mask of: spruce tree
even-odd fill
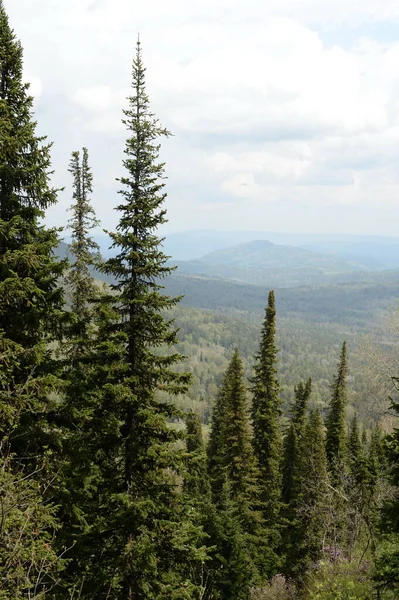
[[[158,161],[160,147],[158,139],[169,135],[150,111],[149,100],[145,90],[145,73],[139,41],[133,65],[132,95],[123,120],[129,135],[126,143],[124,166],[127,174],[120,178],[122,202],[117,208],[120,218],[116,231],[110,234],[117,255],[105,263],[103,270],[115,278],[111,293],[102,299],[99,306],[98,340],[92,346],[97,367],[95,391],[98,407],[93,413],[92,430],[97,421],[97,435],[93,443],[100,473],[100,502],[88,538],[105,544],[101,556],[96,555],[90,566],[91,573],[82,589],[84,594],[91,594],[94,585],[98,596],[125,600],[170,597],[194,593],[187,566],[191,551],[196,554],[195,539],[191,545],[187,538],[188,528],[183,525],[182,493],[178,493],[179,479],[176,472],[182,465],[181,454],[175,444],[180,434],[170,426],[167,420],[180,416],[173,403],[161,401],[158,391],[174,394],[183,393],[191,379],[188,374],[175,372],[174,365],[183,359],[172,349],[178,339],[172,322],[167,319],[166,311],[179,301],[162,293],[161,279],[172,271],[161,248],[162,241],[156,231],[166,221],[164,181],[164,164]]]
[[[58,334],[63,298],[63,294],[57,282],[65,267],[65,263],[56,261],[53,250],[58,244],[57,230],[47,228],[42,222],[46,209],[57,201],[57,191],[50,186],[50,147],[45,138],[37,135],[33,112],[33,99],[29,94],[29,84],[23,83],[23,51],[10,26],[2,1],[0,7],[0,298],[0,335],[3,372],[7,371],[8,387],[3,387],[0,402],[0,438],[8,440],[21,458],[36,454],[41,442],[51,442],[52,435],[41,427],[38,435],[39,422],[43,421],[50,405],[45,393],[54,387],[54,380],[51,376],[51,352],[48,346]]]
[[[274,292],[270,291],[268,298],[268,304],[262,329],[260,346],[254,369],[255,373],[252,382],[253,403],[252,408],[253,438],[254,451],[259,465],[261,498],[263,506],[263,514],[265,522],[269,527],[271,533],[270,544],[275,547],[279,541],[276,527],[281,506],[281,466],[282,442],[280,428],[281,403],[280,394],[280,388],[277,376],[277,349],[275,340],[276,334],[276,313]]]
[[[93,178],[88,160],[88,149],[83,147],[81,159],[79,151],[73,151],[68,171],[73,175],[73,203],[71,207],[72,217],[68,223],[71,233],[71,242],[68,247],[72,257],[72,264],[66,279],[70,296],[73,321],[68,337],[73,346],[69,349],[69,359],[79,358],[79,354],[83,353],[89,342],[88,330],[91,324],[92,316],[91,306],[97,290],[91,268],[99,263],[100,258],[98,245],[89,233],[94,228],[100,225],[92,206],[90,196],[93,191]]]
[[[359,474],[358,467],[360,460],[362,452],[362,446],[361,442],[359,429],[356,414],[352,420],[349,433],[348,440],[348,459],[351,471],[355,476]]]
[[[327,429],[326,447],[329,466],[332,476],[333,481],[336,485],[341,481],[341,477],[345,469],[347,443],[345,421],[345,412],[347,401],[347,376],[348,372],[346,342],[344,342],[341,351],[338,367],[338,371],[332,386],[332,394],[331,401],[326,423]]]
[[[63,523],[63,527],[57,537],[57,544],[61,551],[66,547],[72,546],[68,553],[68,568],[63,578],[65,587],[79,575],[77,563],[80,552],[80,544],[76,540],[87,531],[92,505],[92,496],[97,493],[96,487],[98,466],[93,461],[93,440],[92,421],[96,400],[92,395],[98,384],[93,378],[94,363],[93,356],[93,348],[99,325],[95,323],[96,303],[101,296],[90,269],[95,265],[99,267],[99,247],[90,235],[91,230],[99,224],[92,206],[90,197],[93,187],[93,179],[88,162],[88,151],[83,147],[82,158],[79,151],[72,152],[69,170],[73,177],[73,202],[71,207],[72,217],[68,223],[71,233],[71,241],[69,248],[72,264],[65,279],[70,302],[69,318],[64,330],[64,338],[60,347],[65,385],[62,405],[60,409],[63,427],[62,445],[59,452],[61,461],[57,497]]]
[[[0,0],[0,309],[0,492],[1,504],[0,595],[9,599],[38,598],[56,582],[63,562],[54,550],[53,535],[58,526],[55,507],[48,502],[55,476],[52,467],[52,452],[59,442],[59,434],[49,422],[50,413],[57,409],[49,394],[57,389],[60,382],[55,375],[55,367],[49,343],[58,340],[64,295],[57,282],[66,264],[55,260],[53,249],[58,243],[58,232],[42,224],[46,209],[57,201],[57,191],[50,186],[50,147],[45,138],[37,135],[33,112],[33,99],[29,94],[29,85],[23,82],[23,50],[11,27],[3,4]]]
[[[291,546],[288,564],[288,570],[303,578],[307,569],[321,557],[323,552],[323,542],[328,541],[328,489],[329,484],[325,444],[324,425],[319,411],[313,410],[310,414],[304,429],[298,479],[299,483],[298,498],[295,506],[296,516],[295,530],[296,543]]]
[[[250,420],[247,393],[245,386],[243,364],[237,349],[235,350],[224,377],[222,386],[218,393],[208,448],[208,462],[214,501],[219,513],[219,521],[221,529],[224,525],[231,527],[235,522],[236,530],[235,541],[240,540],[241,548],[239,554],[241,558],[246,557],[247,588],[265,575],[270,565],[270,553],[265,544],[265,532],[260,510],[259,474],[251,442]],[[219,536],[219,550],[223,567],[223,577],[234,568],[229,559],[236,555],[237,547],[231,555],[232,549],[225,541],[225,533]]]
[[[384,502],[380,516],[380,527],[385,537],[385,542],[379,555],[376,562],[375,577],[379,594],[379,598],[384,598],[384,593],[387,593],[387,597],[395,597],[399,588],[399,427],[396,427],[392,433],[386,438],[385,445],[389,467],[389,478],[394,491],[393,497]],[[399,417],[399,402],[391,398],[392,408]],[[399,390],[399,378],[393,377],[392,379],[397,393]]]
[[[186,415],[186,465],[183,482],[184,490],[184,508],[186,515],[185,521],[197,527],[197,534],[198,560],[190,563],[193,580],[197,583],[203,598],[209,598],[213,597],[216,581],[216,572],[221,567],[216,555],[217,533],[217,519],[215,507],[212,501],[211,487],[207,469],[207,460],[200,418],[193,412]]]
[[[228,477],[233,495],[239,502],[243,510],[246,503],[251,501],[251,497],[257,474],[255,459],[251,442],[251,435],[249,417],[249,408],[247,394],[244,383],[244,374],[242,362],[237,349],[235,350],[225,375],[215,416],[215,423],[212,430],[209,447],[210,465],[215,461],[217,465],[215,470],[211,469],[216,502],[219,502],[217,497],[223,486],[224,481]],[[217,428],[220,427],[220,435]],[[217,423],[220,418],[221,424]]]
[[[289,430],[284,440],[283,465],[282,488],[282,498],[284,503],[288,504],[295,502],[297,489],[298,477],[298,473],[303,433],[306,421],[306,411],[311,392],[311,379],[308,379],[305,385],[301,381],[295,389],[295,399],[291,411],[291,418]]]

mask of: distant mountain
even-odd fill
[[[280,269],[284,268],[295,269],[297,268],[302,269],[306,267],[323,268],[330,271],[341,272],[354,271],[354,265],[342,259],[329,256],[294,246],[282,245],[277,245],[265,240],[256,240],[248,243],[238,245],[225,249],[213,252],[202,257],[199,261],[209,264],[223,264],[243,267],[265,269]]]
[[[197,259],[206,254],[219,250],[256,240],[267,240],[275,244],[301,247],[324,254],[329,254],[340,256],[349,261],[356,260],[360,257],[375,259],[380,261],[377,268],[399,268],[399,260],[393,265],[387,263],[386,259],[396,258],[391,254],[395,246],[399,248],[399,238],[393,238],[381,236],[338,234],[317,234],[279,233],[264,231],[232,231],[198,230],[171,234],[167,234],[164,244],[164,252],[175,260],[190,260]],[[106,251],[105,238],[100,242]],[[370,264],[371,269],[375,266]],[[399,258],[399,253],[395,253]]]
[[[354,263],[360,263],[374,270],[391,269],[395,269],[399,268],[399,239],[393,238],[377,238],[373,240],[368,240],[358,239],[347,241],[340,240],[320,241],[305,244],[303,248],[308,250],[342,258],[350,261]]]
[[[355,271],[364,271],[368,268],[360,263],[350,262],[340,258],[317,253],[301,248],[290,246],[277,245],[265,240],[257,240],[210,253],[195,261],[174,261],[179,268],[180,273],[200,275],[225,279],[230,279],[238,282],[259,285],[283,287],[296,287],[306,285],[319,285],[329,283],[332,278],[343,276],[347,277]]]

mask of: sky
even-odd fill
[[[113,229],[119,217],[114,208],[120,201],[116,178],[124,175],[122,163],[126,133],[120,119],[130,91],[131,65],[139,32],[147,74],[147,87],[153,111],[174,136],[162,142],[162,159],[166,161],[168,225],[165,232],[204,229],[399,235],[399,0],[211,0],[134,0],[3,0],[12,25],[24,48],[25,77],[31,85],[39,131],[53,141],[54,184],[65,188],[46,218],[51,225],[64,226],[68,218],[67,208],[71,203],[71,178],[67,168],[72,151],[87,145],[94,177],[93,203],[104,228]]]

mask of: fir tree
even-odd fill
[[[277,348],[275,343],[276,329],[276,314],[274,293],[272,290],[269,294],[265,318],[261,334],[260,348],[256,357],[255,372],[252,382],[253,404],[252,408],[253,438],[254,451],[259,464],[261,496],[264,518],[270,529],[275,528],[278,518],[281,505],[281,466],[282,444],[280,428],[281,402],[279,393],[280,388],[277,376]],[[274,540],[270,540],[272,545],[276,545],[278,536],[274,535]]]
[[[90,199],[93,189],[93,179],[88,160],[88,150],[83,148],[81,160],[79,151],[73,151],[69,169],[73,177],[73,198],[74,202],[71,207],[72,217],[68,223],[71,233],[72,240],[69,249],[74,261],[66,278],[70,294],[73,319],[73,324],[69,333],[69,339],[73,344],[70,350],[77,360],[89,342],[88,328],[90,327],[92,317],[91,304],[96,294],[97,289],[90,268],[99,263],[99,246],[89,234],[90,230],[98,226],[99,222],[95,215]]]
[[[328,477],[324,430],[324,425],[319,411],[313,410],[310,414],[304,430],[298,481],[299,485],[298,496],[295,508],[296,514],[295,533],[296,543],[291,546],[288,563],[289,571],[303,577],[306,569],[314,563],[323,555],[323,542],[328,541],[328,529],[329,525],[328,518]]]
[[[297,489],[298,477],[298,470],[300,461],[301,445],[306,419],[306,411],[311,392],[311,379],[308,379],[305,386],[301,381],[295,389],[295,400],[291,410],[291,418],[290,427],[284,441],[282,489],[282,499],[287,504],[295,502]]]
[[[389,479],[394,491],[393,497],[384,502],[380,515],[380,527],[385,537],[385,542],[379,555],[376,562],[375,579],[377,583],[379,598],[385,598],[384,594],[387,593],[387,597],[395,597],[399,588],[399,427],[396,427],[392,433],[386,437],[384,446],[388,465],[388,473]],[[391,407],[395,413],[399,416],[399,403],[396,396],[396,399],[391,398]],[[399,391],[399,377],[392,377],[396,393]],[[376,447],[374,451],[377,455],[377,448],[379,445],[376,439],[372,444]]]
[[[356,414],[352,420],[349,433],[348,440],[348,457],[351,464],[356,465],[359,461],[361,454],[362,450],[362,446],[360,438],[360,434]]]
[[[326,448],[329,467],[332,474],[334,483],[338,483],[344,470],[346,457],[346,448],[347,444],[345,428],[345,412],[347,401],[347,376],[348,372],[346,342],[344,342],[342,348],[338,365],[338,372],[332,386],[332,397],[326,423],[327,429]]]
[[[212,598],[215,589],[216,573],[220,566],[216,553],[217,535],[217,520],[216,511],[212,501],[211,487],[207,470],[207,460],[200,419],[195,413],[189,413],[186,417],[186,467],[184,477],[184,507],[188,518],[186,520],[197,526],[198,530],[204,533],[198,537],[198,548],[206,546],[206,551],[197,562],[191,562],[191,570],[193,574],[193,580],[197,582],[202,594],[201,598]]]
[[[42,220],[46,209],[57,201],[57,191],[50,187],[50,144],[46,144],[46,138],[38,136],[32,110],[33,100],[29,93],[29,85],[23,82],[22,48],[10,27],[3,3],[0,3],[0,251],[0,329],[2,371],[9,371],[7,376],[10,387],[3,389],[0,405],[0,439],[8,438],[21,457],[36,453],[38,445],[43,438],[43,427],[40,436],[34,432],[37,422],[42,420],[49,407],[46,392],[53,388],[54,380],[49,374],[51,359],[50,343],[58,333],[63,297],[62,291],[57,282],[66,264],[55,260],[53,249],[58,243],[57,232],[43,225]],[[11,355],[18,357],[18,361],[7,359]]]
[[[241,359],[237,349],[233,355],[225,374],[221,388],[218,393],[208,450],[208,462],[215,505],[219,510],[219,521],[227,519],[231,526],[233,522],[237,524],[237,539],[241,540],[241,553],[246,553],[247,566],[246,571],[249,575],[247,582],[248,587],[265,574],[270,562],[270,554],[265,546],[265,533],[262,519],[259,510],[260,506],[258,472],[251,441],[249,410],[247,394],[244,383],[244,373]],[[222,564],[229,560],[230,550],[225,555],[226,545],[219,539],[220,552]],[[233,566],[229,563],[229,570]]]
[[[74,543],[68,554],[68,568],[63,578],[65,587],[71,582],[75,582],[80,545],[76,540],[87,530],[90,519],[90,512],[93,508],[91,498],[96,493],[97,473],[97,466],[93,461],[93,433],[91,426],[96,400],[92,397],[97,384],[93,379],[93,346],[99,325],[94,323],[96,306],[93,302],[101,297],[89,268],[100,264],[99,247],[90,236],[90,231],[99,224],[90,200],[93,184],[93,180],[88,161],[88,151],[83,147],[82,160],[78,151],[73,152],[69,170],[73,177],[73,203],[71,207],[72,217],[69,222],[72,240],[69,249],[73,261],[66,279],[71,305],[69,316],[60,350],[63,359],[65,387],[63,402],[60,410],[63,427],[62,446],[60,451],[61,461],[57,500],[64,526],[56,538],[60,551]]]
[[[49,489],[53,487],[52,449],[58,446],[59,435],[49,422],[50,413],[57,408],[48,395],[61,384],[53,372],[55,366],[48,344],[58,339],[64,297],[56,282],[62,274],[65,264],[55,260],[53,249],[58,243],[58,233],[42,224],[46,209],[57,201],[57,193],[50,185],[50,147],[45,138],[37,135],[33,112],[33,99],[29,94],[29,85],[23,82],[23,51],[12,30],[3,4],[0,0],[0,310],[0,493],[1,503],[0,596],[16,599],[43,597],[43,591],[57,581],[57,573],[63,566],[54,549],[53,536],[58,526],[55,509],[49,502]]]
[[[245,504],[250,498],[257,472],[251,441],[251,435],[249,419],[249,410],[247,394],[244,383],[244,374],[242,362],[237,349],[230,362],[224,378],[222,389],[219,395],[219,405],[215,414],[216,420],[215,426],[212,430],[209,448],[210,461],[216,461],[218,472],[213,471],[213,480],[216,493],[216,502],[218,491],[222,488],[225,478],[229,479],[232,493],[243,509]],[[220,418],[220,424],[216,421]],[[219,438],[216,443],[215,437]],[[221,430],[219,435],[219,426]]]
[[[92,593],[91,585],[95,585],[98,597],[133,599],[176,597],[188,588],[193,595],[187,564],[191,550],[197,561],[196,533],[187,524],[183,526],[182,494],[178,494],[179,481],[176,471],[181,464],[180,453],[175,443],[180,435],[168,425],[168,419],[179,415],[172,402],[162,402],[157,394],[158,390],[172,394],[182,393],[191,379],[188,374],[175,372],[174,365],[182,359],[176,352],[162,353],[162,348],[173,348],[177,338],[173,325],[165,316],[165,311],[180,300],[162,294],[161,279],[170,273],[156,230],[166,221],[164,181],[164,165],[158,161],[160,147],[157,140],[169,135],[150,112],[148,96],[145,91],[145,73],[139,41],[133,67],[133,92],[123,121],[129,134],[126,144],[124,166],[127,174],[120,179],[122,202],[117,208],[121,215],[116,232],[110,234],[118,254],[104,265],[103,270],[115,278],[111,294],[101,300],[99,308],[98,340],[93,346],[96,368],[94,390],[98,406],[94,412],[91,427],[99,430],[93,442],[100,473],[100,503],[88,537],[104,544],[101,560],[96,556],[90,567],[91,573],[84,584],[83,593]],[[193,543],[188,542],[187,535],[192,536]]]

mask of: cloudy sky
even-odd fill
[[[289,232],[324,232],[399,235],[399,0],[167,0],[3,0],[12,25],[24,45],[26,78],[32,82],[40,131],[54,141],[53,154],[56,183],[67,188],[48,217],[51,224],[64,225],[70,200],[70,180],[67,167],[71,151],[85,145],[89,148],[95,180],[95,203],[99,218],[107,229],[113,227],[118,217],[112,209],[118,201],[116,178],[124,173],[121,166],[125,134],[120,118],[129,91],[131,63],[138,31],[140,35],[147,72],[147,85],[154,112],[175,135],[163,144],[162,156],[167,161],[169,231],[205,229],[250,229]]]

